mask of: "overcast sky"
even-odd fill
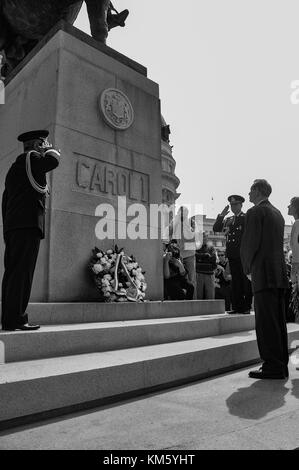
[[[254,178],[267,178],[273,188],[272,201],[282,212],[289,224],[291,220],[287,215],[287,206],[292,195],[299,196],[299,104],[291,104],[291,82],[299,79],[299,2],[295,0],[157,0],[150,2],[143,0],[114,0],[114,6],[119,10],[127,8],[131,11],[124,28],[113,28],[106,44],[147,67],[149,78],[159,83],[162,113],[171,129],[171,143],[174,147],[173,155],[177,163],[176,172],[181,181],[178,191],[182,193],[179,203],[203,203],[204,211],[208,216],[214,216],[224,208],[228,194],[242,194],[246,199],[245,209],[249,208],[248,191]],[[90,34],[85,7],[74,25]],[[159,9],[152,9],[155,4]]]

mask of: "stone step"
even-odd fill
[[[26,332],[18,331],[14,332],[0,331],[0,362],[4,363],[71,355],[123,349],[195,339],[205,337],[250,330],[254,328],[255,318],[254,314],[242,315],[234,315],[220,314],[222,315],[178,317],[171,318],[145,319],[96,323],[88,323],[61,325],[45,325],[39,331]]]
[[[3,428],[31,421],[93,407],[124,398],[167,387],[200,379],[245,366],[251,363],[259,361],[255,332],[249,331],[165,344],[161,344],[113,351],[44,359],[6,364],[0,365],[0,427]],[[288,324],[289,344],[299,339],[299,325]]]
[[[93,302],[89,303],[29,303],[28,310],[30,322],[43,325],[48,324],[57,324],[103,322],[113,321],[132,320],[159,318],[168,318],[173,317],[221,314],[225,312],[224,300],[196,300],[192,301],[158,301],[139,303],[133,303],[129,302],[121,303],[97,303]]]

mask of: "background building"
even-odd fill
[[[179,178],[175,174],[176,161],[174,159],[172,153],[172,148],[173,148],[170,144],[169,136],[171,132],[170,131],[170,126],[166,124],[166,121],[161,114],[161,153],[162,175],[162,204],[169,208],[171,205],[174,209],[176,200],[181,194],[176,191],[180,183]],[[170,215],[166,209],[163,214],[162,226],[164,227],[168,226],[172,219],[174,214],[171,211]]]
[[[171,132],[170,131],[170,126],[166,124],[166,122],[161,114],[161,142],[162,164],[162,202],[168,206],[174,205],[176,200],[181,194],[176,192],[180,182],[179,178],[175,175],[175,171],[176,163],[172,155],[172,147],[170,144],[169,136]]]
[[[163,116],[161,114],[161,139],[162,183],[162,203],[169,207],[175,204],[180,194],[176,191],[180,183],[179,178],[175,175],[176,162],[173,156],[172,151],[173,147],[171,146],[169,137],[171,133],[170,127],[166,122]],[[225,250],[226,244],[226,238],[224,234],[212,231],[216,219],[207,217],[206,215],[202,215],[202,222],[203,230],[208,235],[208,239],[212,242],[216,249],[221,250]],[[292,225],[285,225],[284,240],[284,248],[288,250],[290,249],[290,238]],[[164,221],[169,221],[166,217]]]

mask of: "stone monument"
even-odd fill
[[[112,247],[115,243],[124,248],[128,255],[134,254],[145,271],[148,284],[147,299],[158,300],[163,298],[162,263],[162,252],[160,235],[155,239],[130,239],[124,236],[128,222],[124,212],[117,212],[119,197],[126,198],[126,205],[141,203],[149,215],[149,204],[161,204],[161,149],[160,106],[158,85],[147,78],[145,68],[62,21],[53,28],[48,34],[26,57],[7,78],[5,92],[5,105],[0,105],[0,161],[1,169],[0,186],[2,195],[5,176],[9,167],[22,150],[16,138],[20,133],[37,128],[49,129],[51,142],[61,149],[62,160],[58,170],[50,176],[51,195],[48,200],[46,216],[47,228],[46,238],[42,243],[34,279],[31,301],[42,302],[97,301],[98,294],[89,275],[87,265],[92,247],[97,246],[105,250]],[[115,208],[119,222],[113,239],[99,240],[97,228],[104,205]],[[1,278],[3,273],[3,240],[0,254]],[[149,232],[153,222],[148,218],[144,228]]]

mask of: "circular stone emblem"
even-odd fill
[[[120,130],[125,130],[129,128],[132,124],[134,120],[134,111],[132,106],[128,98],[124,93],[119,90],[112,88],[110,88],[103,91],[100,97],[100,105],[103,116],[107,124],[115,129]]]

